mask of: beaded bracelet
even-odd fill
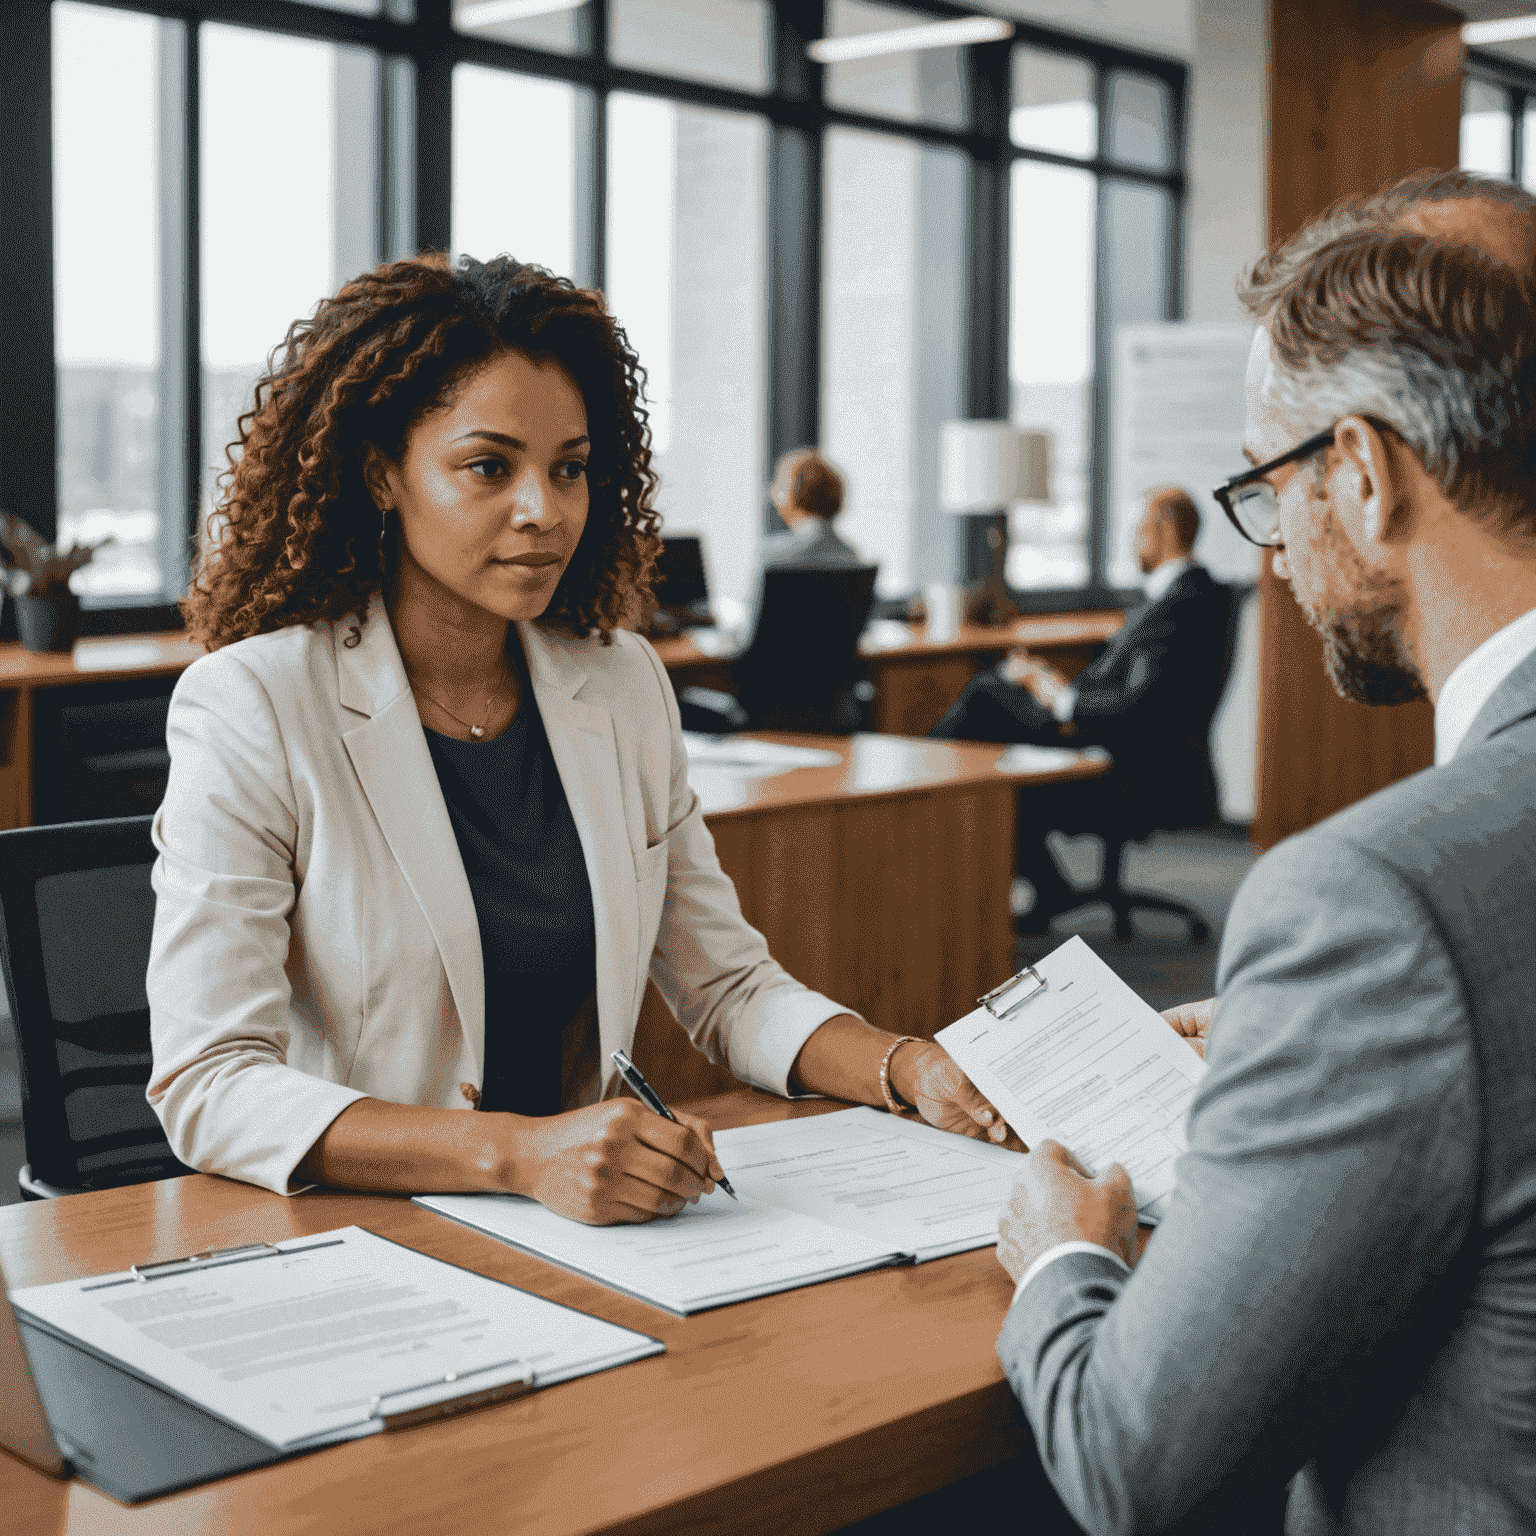
[[[905,1036],[897,1038],[886,1052],[881,1064],[879,1075],[880,1088],[886,1107],[893,1113],[900,1113],[915,1106],[903,1104],[897,1099],[890,1082],[890,1064],[895,1052],[905,1043],[920,1043],[919,1038]]]

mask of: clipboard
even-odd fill
[[[19,1292],[23,1305],[14,1308],[8,1292],[0,1309],[0,1355],[6,1366],[9,1402],[0,1411],[0,1443],[54,1475],[74,1473],[127,1504],[300,1455],[346,1439],[390,1432],[522,1396],[545,1385],[662,1351],[660,1342],[395,1243],[356,1227],[278,1245],[262,1242],[202,1251],[179,1259],[136,1264],[117,1274]],[[79,1336],[58,1320],[30,1311],[44,1291],[65,1291],[94,1299],[98,1292],[151,1293],[161,1282],[177,1277],[346,1246],[350,1243],[385,1244],[415,1265],[440,1266],[465,1287],[468,1276],[515,1296],[511,1318],[565,1314],[560,1329],[609,1331],[616,1337],[605,1358],[549,1371],[544,1380],[527,1357],[500,1358],[386,1389],[373,1395],[363,1415],[333,1431],[279,1445],[187,1395],[173,1380],[161,1380],[92,1339]],[[30,1375],[35,1393],[10,1391],[11,1379]]]

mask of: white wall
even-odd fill
[[[1231,322],[1245,318],[1234,296],[1234,281],[1266,244],[1265,125],[1267,118],[1267,28],[1265,0],[1191,0],[1191,33],[1185,286],[1185,314],[1190,321]],[[1213,747],[1224,818],[1242,823],[1253,819],[1256,797],[1258,700],[1258,603],[1256,595],[1245,606],[1233,678],[1214,728]],[[1205,516],[1220,516],[1213,502],[1201,506]]]

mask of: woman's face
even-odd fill
[[[590,450],[585,403],[571,378],[559,364],[511,351],[497,355],[460,380],[450,403],[420,419],[409,432],[399,461],[392,463],[369,445],[364,476],[377,504],[397,511],[401,533],[397,583],[421,585],[507,620],[533,620],[545,611],[584,531],[589,503],[586,466]]]

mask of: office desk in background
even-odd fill
[[[926,626],[877,621],[867,629],[859,647],[866,659],[866,676],[875,687],[874,728],[877,732],[924,737],[973,677],[1019,645],[1027,647],[1073,678],[1092,660],[1099,647],[1123,626],[1125,614],[1111,609],[1025,617],[1006,627],[963,625],[945,638],[930,638]],[[686,634],[653,643],[677,690],[691,685],[730,689],[726,657],[704,650],[692,635]]]
[[[928,640],[923,626],[877,625],[867,634],[863,644],[877,688],[876,729],[880,732],[924,736],[973,675],[1018,643],[1036,648],[1064,672],[1074,676],[1091,657],[1096,646],[1119,628],[1124,616],[1111,611],[1025,618],[1008,630],[965,626],[951,640]],[[33,654],[15,642],[0,644],[0,829],[31,825],[36,821],[37,696],[97,684],[151,684],[174,678],[203,652],[179,633],[90,638],[78,642],[72,655]],[[721,684],[722,660],[708,655],[686,636],[659,642],[657,648],[679,688],[694,683]]]
[[[130,684],[175,678],[203,651],[180,633],[91,638],[78,641],[72,654],[34,654],[15,642],[0,644],[0,830],[31,825],[36,821],[35,782],[39,744],[36,731],[38,695],[100,684]]]
[[[1016,806],[1019,788],[1102,774],[1107,762],[1083,755],[1052,771],[1001,772],[997,766],[1007,748],[869,734],[844,738],[762,734],[762,738],[836,752],[838,766],[796,769],[767,778],[745,778],[698,766],[689,771],[724,869],[735,884],[746,918],[765,935],[772,955],[797,979],[894,1033],[926,1037],[973,1009],[976,998],[1011,974],[1013,950],[1009,895],[1013,873]],[[632,1055],[665,1100],[701,1097],[740,1087],[733,1075],[696,1052],[653,987],[648,985]]]
[[[317,1192],[287,1199],[237,1183],[200,1175],[0,1209],[0,1257],[12,1287],[45,1283],[262,1239],[281,1240],[355,1223],[392,1240],[666,1341],[667,1354],[455,1418],[349,1443],[126,1509],[82,1482],[59,1484],[0,1451],[0,1536],[115,1536],[166,1531],[290,1533],[334,1530],[404,1536],[453,1531],[559,1536],[600,1529],[608,1533],[830,1531],[996,1464],[1021,1449],[1028,1431],[995,1358],[994,1342],[1011,1297],[1011,1283],[989,1248],[911,1268],[884,1270],[678,1319],[392,1197]],[[794,1103],[747,1091],[687,1106],[718,1127],[794,1117],[842,1107],[827,1101]]]

